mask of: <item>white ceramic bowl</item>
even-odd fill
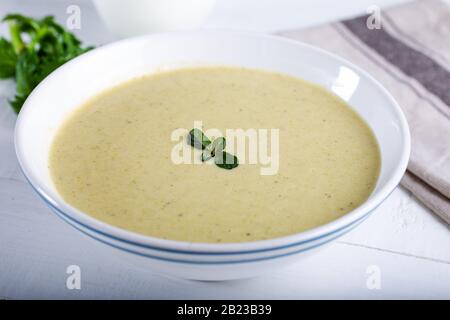
[[[203,31],[160,34],[124,40],[96,49],[77,58],[61,67],[46,78],[33,92],[27,100],[18,118],[15,136],[16,152],[24,174],[38,194],[59,216],[81,232],[113,248],[112,253],[122,254],[123,258],[154,270],[185,278],[207,280],[219,280],[251,277],[297,260],[309,253],[344,234],[362,222],[397,186],[406,169],[410,151],[410,136],[406,120],[400,108],[388,92],[371,76],[356,66],[334,55],[308,45],[276,37],[219,31]],[[296,76],[324,86],[346,100],[368,123],[374,132],[381,148],[382,165],[381,172],[376,188],[368,200],[356,209],[342,217],[325,225],[294,235],[262,241],[222,244],[191,243],[159,239],[130,232],[107,224],[95,219],[66,203],[56,191],[49,174],[48,165],[48,154],[55,132],[65,118],[85,101],[105,89],[137,76],[191,65],[230,65],[272,70]]]

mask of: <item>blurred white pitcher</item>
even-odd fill
[[[109,29],[115,34],[121,37],[127,37],[144,34],[169,31],[193,29],[200,27],[206,19],[216,0],[93,0],[101,17]]]

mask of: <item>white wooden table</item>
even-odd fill
[[[419,203],[406,191],[399,188],[359,227],[322,251],[285,269],[263,277],[239,281],[210,283],[189,281],[157,275],[148,270],[139,269],[110,254],[109,249],[85,237],[55,216],[33,192],[20,173],[13,146],[13,130],[16,117],[5,100],[13,95],[15,85],[11,82],[3,81],[0,85],[0,298],[104,298],[108,299],[125,298],[225,298],[246,299],[313,298],[450,298],[450,229]],[[340,2],[342,7],[336,7],[336,1],[256,0],[220,0],[207,23],[207,27],[222,27],[270,32],[300,27],[363,12],[370,4],[388,5],[402,0]],[[53,13],[62,23],[67,19],[66,8],[72,4],[80,5],[82,15],[82,28],[76,32],[87,43],[99,45],[115,40],[102,25],[90,1],[58,0],[0,0],[0,16],[10,12],[18,12],[39,16]],[[66,285],[66,267],[74,264],[81,267],[81,290],[67,290]],[[371,289],[367,284],[374,270],[380,274],[380,288]],[[0,34],[5,34],[6,28],[1,26]]]

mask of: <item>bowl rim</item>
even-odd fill
[[[309,44],[276,35],[270,35],[253,32],[230,30],[202,30],[198,31],[180,31],[140,36],[126,39],[111,43],[92,50],[70,61],[57,69],[45,78],[33,91],[25,102],[19,114],[16,122],[14,138],[15,149],[20,167],[24,175],[33,188],[46,203],[73,222],[108,238],[143,248],[172,253],[193,254],[209,254],[213,255],[254,253],[282,249],[303,244],[325,238],[361,221],[390,195],[399,183],[406,170],[411,150],[411,140],[409,128],[405,115],[393,97],[383,85],[366,71],[354,64],[335,54]],[[262,40],[282,42],[291,45],[314,51],[321,55],[327,56],[353,70],[373,84],[386,97],[400,124],[400,132],[403,143],[400,159],[392,175],[375,195],[353,210],[341,217],[319,226],[305,231],[285,236],[262,240],[243,242],[215,243],[192,242],[164,239],[145,235],[113,226],[90,216],[67,203],[62,199],[54,199],[46,186],[30,169],[28,163],[31,159],[26,159],[23,154],[23,132],[24,122],[41,87],[46,86],[57,75],[65,72],[68,67],[78,64],[103,51],[112,50],[116,47],[123,46],[136,42],[149,42],[156,37],[203,36],[211,33],[217,36],[224,35],[242,37],[255,37]]]

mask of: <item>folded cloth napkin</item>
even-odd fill
[[[395,7],[371,14],[317,27],[293,31],[279,32],[283,36],[303,41],[335,53],[358,65],[369,72],[389,90],[404,110],[410,127],[412,139],[412,150],[407,172],[402,181],[402,185],[411,192],[422,202],[445,221],[450,224],[450,8],[444,3],[437,0],[421,0]]]

